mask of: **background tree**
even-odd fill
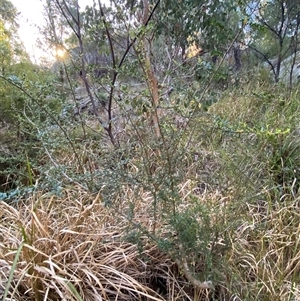
[[[244,26],[252,23],[256,12],[277,30],[268,2],[250,2],[226,1],[112,0],[109,7],[105,7],[103,1],[98,0],[90,7],[80,8],[77,0],[46,1],[47,30],[45,36],[50,48],[67,50],[69,56],[58,58],[50,70],[27,63],[18,63],[13,55],[0,76],[3,99],[8,101],[14,132],[6,127],[0,130],[0,186],[4,191],[0,197],[15,204],[0,204],[1,212],[0,276],[5,280],[0,283],[0,295],[4,284],[4,299],[25,300],[59,299],[148,300],[296,300],[299,283],[299,220],[299,133],[299,90],[288,94],[282,86],[274,85],[258,76],[249,79],[248,73],[256,70],[250,66],[243,75],[242,61],[238,54],[238,44],[248,37],[259,44],[263,36],[254,28]],[[234,48],[235,66],[244,85],[230,85],[229,68],[225,63],[230,48]],[[208,57],[186,55],[190,43],[204,48]],[[3,34],[4,45],[13,49],[9,35]],[[260,44],[267,49],[271,34]],[[84,103],[77,96],[84,91]],[[292,31],[286,30],[288,38]]]
[[[0,69],[1,76],[11,76],[16,78],[24,72],[26,73],[26,69],[20,71],[21,61],[29,63],[29,58],[19,40],[17,33],[18,26],[17,19],[18,14],[16,9],[10,1],[6,0],[1,0],[0,5]],[[8,121],[13,122],[14,118],[11,112],[12,106],[15,100],[19,98],[19,93],[2,80],[0,82],[0,91],[1,95],[0,104],[0,113],[2,122]]]
[[[249,16],[251,30],[249,47],[258,53],[259,56],[270,65],[274,77],[275,83],[279,81],[281,72],[282,62],[285,58],[293,54],[296,56],[298,50],[300,17],[299,2],[292,0],[270,0],[265,2],[260,1],[250,4],[256,6],[251,16]],[[293,64],[292,63],[289,70],[293,70]]]
[[[240,1],[231,0],[229,1],[221,1],[217,0],[206,2],[208,1],[172,1],[166,0],[161,2],[159,12],[156,16],[159,23],[159,30],[164,31],[174,39],[175,44],[180,45],[184,54],[188,43],[188,39],[192,38],[201,47],[207,52],[210,52],[212,56],[222,55],[227,49],[228,45],[236,35],[241,26],[242,14],[245,4]]]

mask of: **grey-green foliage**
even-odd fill
[[[258,56],[269,65],[274,76],[275,82],[278,82],[280,77],[280,70],[282,67],[282,61],[288,56],[298,51],[298,47],[300,19],[299,1],[290,0],[281,0],[279,1],[255,2],[252,4],[251,13],[249,16],[250,39],[249,46],[254,49]]]
[[[242,1],[237,1],[233,0],[227,1],[221,1],[217,0],[211,1],[197,1],[193,0],[185,1],[170,1],[166,0],[160,2],[159,12],[156,17],[158,21],[158,30],[164,32],[174,39],[175,43],[183,47],[187,45],[188,38],[193,38],[201,47],[215,55],[223,54],[230,42],[237,34],[242,24],[241,22],[245,5]]]
[[[15,27],[15,28],[19,26],[16,21],[17,14],[18,15],[16,7],[13,5],[11,1],[7,0],[1,0],[0,3],[0,13],[1,19],[5,22],[7,22]]]
[[[8,191],[11,189],[18,189],[23,186],[30,186],[34,185],[37,179],[41,162],[42,152],[43,133],[51,127],[57,126],[58,119],[65,97],[63,91],[57,88],[60,87],[51,74],[30,63],[19,63],[10,65],[7,76],[1,75],[0,82],[1,93],[0,114],[4,127],[4,131],[1,131],[0,138],[2,148],[0,152],[1,168],[0,176],[1,180],[1,190]],[[9,193],[8,197],[12,198],[13,194]]]

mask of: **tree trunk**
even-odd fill
[[[144,62],[145,66],[144,66],[147,79],[148,86],[151,94],[152,108],[150,115],[151,123],[154,127],[156,136],[157,138],[161,138],[161,132],[159,124],[160,110],[159,108],[160,100],[158,88],[158,83],[152,67],[150,53],[151,45],[151,41],[147,40],[144,35],[142,38],[142,48],[144,58]],[[143,12],[142,25],[145,26],[148,19],[149,9],[148,0],[143,0]]]

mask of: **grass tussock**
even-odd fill
[[[184,266],[194,267],[193,271],[198,275],[204,273],[209,257],[203,249],[197,248],[203,254],[195,253],[196,246],[189,245],[191,238],[182,230],[182,237],[174,238],[173,252],[166,252],[158,247],[159,238],[170,239],[170,227],[159,221],[156,226],[160,233],[155,236],[157,241],[151,239],[153,221],[149,220],[149,196],[144,194],[137,206],[135,219],[129,221],[120,214],[113,214],[111,209],[105,207],[99,194],[90,194],[79,189],[66,190],[63,198],[36,195],[16,208],[1,202],[1,234],[0,257],[1,290],[2,296],[7,289],[7,300],[119,300],[289,300],[299,300],[300,251],[299,240],[300,201],[299,197],[292,202],[272,204],[268,203],[235,207],[235,212],[231,212],[233,200],[216,194],[198,198],[195,206],[195,196],[186,183],[181,189],[185,196],[185,201],[179,209],[182,220],[188,214],[204,227],[203,208],[196,215],[198,204],[206,202],[209,219],[207,229],[213,228],[215,232],[210,234],[210,252],[213,268],[219,279],[211,289],[200,289],[192,285]],[[143,246],[128,242],[129,228],[138,221],[148,235],[142,235]],[[118,209],[128,210],[128,202],[124,198]],[[193,226],[182,223],[191,236]],[[127,189],[126,199],[131,198],[135,195]],[[223,257],[217,261],[213,254]],[[206,235],[199,230],[195,235]],[[180,243],[184,243],[183,249],[178,247]],[[232,243],[225,242],[225,238]]]
[[[300,296],[300,264],[300,230],[299,226],[300,210],[300,197],[291,202],[285,202],[273,204],[248,205],[249,220],[243,224],[237,229],[235,240],[232,245],[232,257],[230,258],[231,266],[239,282],[233,284],[240,292],[244,296],[244,300],[299,300]]]
[[[143,127],[128,143],[117,149],[102,147],[95,140],[84,140],[76,145],[76,152],[60,143],[46,154],[55,168],[50,169],[45,159],[43,181],[51,185],[45,186],[45,192],[35,192],[24,201],[13,204],[0,203],[0,295],[5,300],[117,300],[270,301],[300,301],[300,192],[299,188],[300,170],[299,107],[298,92],[285,100],[284,95],[275,87],[258,86],[229,92],[206,112],[195,112],[186,128],[177,128],[162,120],[164,139],[154,140],[151,129]]]
[[[1,294],[5,292],[8,300],[59,300],[151,300],[182,300],[191,288],[170,256],[158,248],[156,244],[146,236],[142,237],[144,245],[142,250],[132,243],[127,242],[123,239],[128,235],[128,221],[124,218],[119,218],[103,205],[101,194],[89,194],[77,187],[72,190],[66,190],[64,198],[51,197],[44,195],[34,195],[16,208],[1,201],[1,218],[2,222],[0,227],[1,237],[0,254]],[[150,233],[153,223],[147,217],[149,197],[145,194],[138,206],[136,218]],[[118,205],[124,211],[128,210],[128,203],[124,197],[123,203]],[[133,197],[132,191],[127,191],[127,198]]]

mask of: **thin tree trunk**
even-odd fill
[[[151,118],[151,122],[155,129],[155,133],[157,138],[161,138],[161,132],[159,124],[160,111],[159,107],[160,103],[160,98],[158,88],[158,83],[152,67],[150,54],[151,42],[147,40],[145,36],[143,36],[142,41],[143,51],[144,57],[145,71],[149,88],[151,95],[152,105]],[[143,0],[143,12],[142,25],[145,26],[148,19],[149,9],[148,0]]]

